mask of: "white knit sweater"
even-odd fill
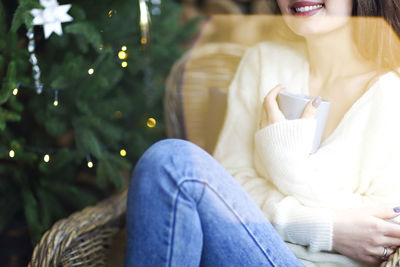
[[[315,119],[304,119],[288,120],[272,124],[260,129],[259,124],[261,117],[263,99],[268,92],[279,83],[290,92],[309,95],[308,82],[309,67],[304,47],[293,44],[280,44],[269,42],[263,42],[247,50],[240,64],[229,89],[227,115],[213,155],[235,178],[262,210],[298,258],[307,266],[367,266],[332,251],[333,229],[333,209],[341,209],[355,207],[368,207],[382,204],[400,206],[400,78],[392,72],[382,75],[348,110],[336,129],[321,145],[315,154],[309,154],[312,145],[316,124]]]

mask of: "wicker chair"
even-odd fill
[[[246,48],[245,46],[226,43],[205,44],[192,50],[175,63],[167,80],[164,102],[167,135],[171,137],[187,139],[197,144],[209,152],[213,151],[218,133],[224,119],[225,109],[225,94],[239,62]],[[49,266],[121,266],[123,261],[125,237],[124,227],[126,206],[126,189],[118,194],[97,204],[93,207],[89,207],[55,223],[43,236],[35,248],[28,267]],[[400,249],[381,266],[400,266]],[[110,253],[116,246],[120,253],[116,256]]]

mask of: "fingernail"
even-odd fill
[[[322,98],[319,96],[318,96],[315,98],[314,99],[312,103],[312,104],[315,108],[319,108],[317,107],[320,105]]]
[[[393,209],[395,211],[393,212],[400,213],[400,206],[396,207]]]

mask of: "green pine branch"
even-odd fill
[[[71,22],[62,24],[63,36],[52,34],[49,39],[44,39],[41,27],[34,27],[36,47],[35,53],[38,59],[44,91],[41,95],[36,94],[27,45],[26,30],[33,27],[30,9],[41,8],[38,0],[20,0],[16,10],[10,11],[10,6],[0,3],[0,71],[2,75],[0,95],[0,159],[4,164],[0,165],[0,222],[0,231],[7,231],[23,213],[33,243],[37,242],[44,231],[58,219],[77,209],[92,204],[116,190],[126,186],[122,172],[130,171],[143,152],[154,142],[165,137],[162,101],[165,80],[172,65],[183,53],[179,45],[196,32],[197,19],[186,25],[179,25],[181,7],[172,1],[163,1],[160,15],[153,16],[151,47],[146,51],[140,43],[139,12],[137,0],[119,1],[98,0],[94,8],[92,1],[74,1],[69,13],[75,19]],[[127,59],[120,59],[117,55],[122,46],[126,46]],[[147,127],[147,121],[151,116],[158,122],[154,128]],[[87,166],[87,154],[91,157],[94,164],[93,169]],[[123,147],[128,152],[125,158],[119,154]],[[13,12],[9,22],[5,16],[6,12]],[[58,106],[52,104],[58,94]],[[127,62],[126,69],[121,66],[122,60]],[[90,68],[94,69],[94,74],[87,73]],[[18,95],[12,94],[18,87]],[[151,77],[148,82],[144,77]]]

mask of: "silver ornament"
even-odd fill
[[[30,59],[29,60],[32,65],[37,65],[38,62],[37,59],[36,55],[33,53],[30,55]]]
[[[35,80],[35,83],[36,91],[39,95],[40,94],[42,93],[43,87],[42,83],[38,80]]]
[[[34,65],[32,68],[34,74],[38,73],[40,76],[40,69],[38,65]]]
[[[28,29],[27,34],[26,32],[26,37],[27,35],[28,39],[32,40],[34,36],[34,34],[33,29]]]
[[[28,50],[31,54],[35,49],[35,45],[34,40],[30,40],[28,44]]]
[[[35,80],[39,80],[40,76],[40,69],[39,72],[33,73],[33,77]]]

